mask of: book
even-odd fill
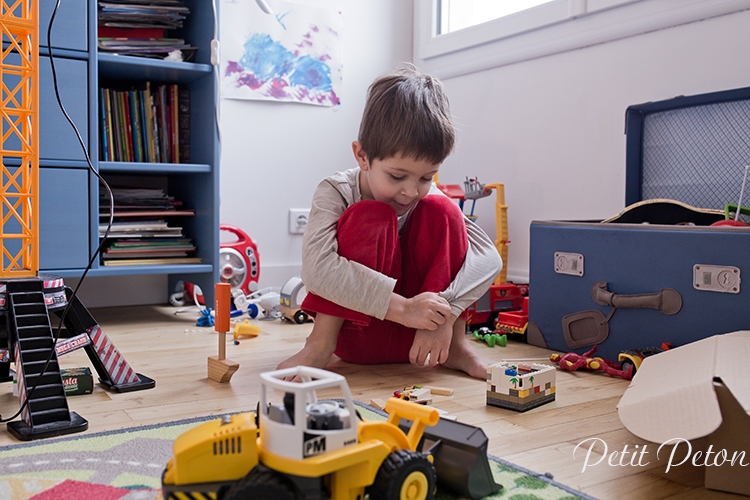
[[[126,266],[149,265],[160,265],[183,264],[199,264],[203,261],[198,257],[173,257],[171,258],[159,258],[137,259],[127,259],[107,260],[103,261],[103,265],[108,266]]]
[[[136,102],[137,92],[131,89],[128,93],[128,98],[130,109],[131,127],[133,139],[133,161],[138,162],[143,162],[143,141],[141,137],[141,123],[139,110],[141,106]]]
[[[109,138],[108,125],[108,111],[106,103],[105,89],[100,89],[100,118],[101,122],[100,129],[100,137],[101,151],[100,157],[102,161],[109,161],[109,146],[108,142]]]
[[[98,28],[98,37],[105,38],[165,38],[167,30],[158,28],[117,28],[100,25]]]
[[[178,90],[179,122],[179,136],[178,143],[179,155],[181,163],[190,163],[190,90],[182,88]]]
[[[179,148],[179,93],[178,86],[174,84],[169,85],[169,86],[170,120],[170,129],[171,135],[170,139],[171,145],[171,155],[173,163],[180,163]]]

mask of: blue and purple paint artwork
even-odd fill
[[[257,10],[246,13],[251,17],[245,21],[244,37],[237,39],[223,53],[228,56],[222,66],[222,96],[229,98],[289,101],[328,106],[338,106],[342,77],[340,38],[341,13],[318,8],[290,4],[286,2],[274,2],[275,7],[281,5],[288,9],[281,14],[273,15],[262,14]],[[246,6],[253,7],[254,3],[248,2]],[[236,18],[233,24],[240,22]]]

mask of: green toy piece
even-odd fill
[[[493,332],[487,327],[483,327],[473,332],[474,337],[479,340],[484,340],[490,347],[494,347],[496,343],[503,347],[507,346],[507,335],[503,334],[503,335]]]

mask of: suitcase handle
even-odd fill
[[[634,294],[630,295],[616,294],[609,291],[607,282],[601,281],[595,283],[592,288],[592,297],[597,304],[605,306],[611,306],[615,308],[649,308],[658,310],[662,313],[668,315],[676,314],[681,309],[682,303],[682,299],[679,292],[670,288],[663,288],[659,293],[645,294]]]

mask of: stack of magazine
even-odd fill
[[[184,236],[183,228],[170,221],[178,220],[182,217],[194,216],[194,210],[182,208],[181,203],[170,196],[162,189],[154,188],[112,188],[114,200],[114,221],[101,254],[103,266],[157,265],[174,264],[196,264],[201,262],[201,258],[190,256],[196,249],[192,240]],[[102,192],[100,200],[100,213],[99,236],[104,239],[109,219],[109,202],[106,192]]]
[[[165,59],[172,51],[180,50],[182,60],[191,60],[196,49],[183,39],[169,36],[168,30],[181,29],[189,11],[182,0],[107,0],[98,2],[98,47],[101,52]]]

